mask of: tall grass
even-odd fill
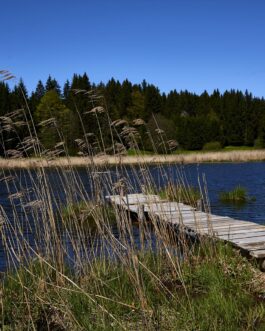
[[[224,203],[244,203],[255,200],[255,198],[254,197],[250,197],[248,196],[246,188],[243,187],[239,185],[230,191],[222,192],[221,191],[219,198],[220,196],[220,200]]]
[[[122,120],[112,122],[100,98],[93,91],[75,91],[90,98],[92,108],[86,116],[93,116],[98,124],[96,139],[91,143],[92,132],[87,132],[83,122],[83,138],[75,137],[82,155],[85,175],[89,184],[85,183],[78,170],[72,166],[64,141],[59,129],[52,120],[41,125],[54,125],[58,132],[58,140],[53,149],[45,150],[37,134],[36,126],[27,105],[1,118],[1,129],[12,133],[18,144],[17,150],[5,150],[6,155],[11,155],[11,159],[22,160],[22,155],[32,155],[39,160],[39,165],[33,172],[30,168],[24,171],[2,168],[1,182],[9,199],[9,208],[0,206],[1,230],[3,249],[7,263],[1,286],[1,329],[6,330],[206,330],[243,330],[262,329],[265,312],[263,304],[255,300],[257,282],[252,279],[261,279],[260,274],[237,253],[228,246],[202,239],[200,246],[192,246],[182,235],[176,241],[170,230],[152,218],[151,225],[139,223],[136,229],[127,212],[114,205],[110,213],[105,201],[105,195],[118,195],[121,199],[128,193],[135,193],[136,188],[146,193],[155,187],[158,192],[161,187],[156,187],[148,165],[143,161],[140,166],[124,166],[121,159],[129,148],[140,155],[141,137],[138,132],[138,125],[145,129],[145,123],[138,118],[130,124]],[[107,164],[99,164],[94,160],[105,156],[111,150],[118,162],[110,169]],[[156,169],[168,185],[173,185],[173,174],[166,172],[161,158]],[[158,127],[157,134],[166,153],[171,152],[172,144]],[[174,185],[187,184],[185,173],[177,167]],[[28,131],[27,139],[21,140],[16,125],[23,120]],[[102,129],[104,123],[104,134],[111,136],[111,143],[107,146]],[[147,130],[146,135],[157,153],[156,146]],[[64,165],[60,165],[59,155],[64,155]],[[47,170],[47,165],[53,165],[52,171]],[[96,231],[86,231],[92,226]],[[6,147],[6,142],[2,141],[2,147]],[[134,236],[137,229],[139,236]]]
[[[197,207],[202,199],[203,199],[202,195],[199,189],[192,186],[185,186],[180,184],[176,185],[169,184],[159,192],[160,197],[167,200],[180,202]]]

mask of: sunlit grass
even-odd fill
[[[206,242],[200,247],[195,247],[194,253],[181,266],[181,274],[175,272],[172,262],[176,262],[174,257],[168,258],[165,251],[157,254],[149,251],[137,253],[128,265],[121,261],[97,260],[87,266],[85,274],[79,277],[70,270],[66,271],[63,277],[47,265],[34,262],[25,269],[21,268],[14,275],[10,274],[3,284],[4,304],[5,309],[3,317],[4,325],[14,328],[20,327],[24,329],[33,325],[60,330],[120,330],[124,329],[133,330],[152,329],[167,330],[206,330],[210,324],[213,330],[250,330],[255,324],[255,330],[261,330],[264,326],[265,309],[263,303],[255,300],[256,290],[253,279],[257,277],[254,270],[249,263],[228,245],[220,244],[214,245],[210,242]],[[141,279],[136,281],[135,276],[135,262]],[[30,306],[32,321],[25,319]]]

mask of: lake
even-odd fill
[[[34,215],[29,217],[25,208],[21,208],[21,202],[27,206],[33,201],[39,200],[35,193],[41,191],[46,184],[52,193],[51,202],[55,208],[65,202],[68,192],[72,191],[72,195],[78,200],[92,197],[96,187],[102,198],[107,194],[113,194],[113,187],[120,182],[128,193],[141,192],[141,186],[151,181],[155,186],[162,187],[167,184],[169,180],[175,182],[181,179],[193,186],[198,186],[198,177],[202,185],[204,176],[207,184],[208,196],[212,213],[244,220],[248,220],[265,225],[265,162],[255,162],[251,163],[230,163],[192,164],[179,166],[173,165],[166,165],[162,167],[152,166],[146,168],[126,166],[122,170],[112,169],[91,173],[86,168],[76,168],[74,172],[52,169],[46,169],[44,174],[33,170],[29,171],[23,170],[9,171],[2,175],[0,185],[0,204],[10,221],[15,217],[23,223],[22,230],[30,243],[34,246],[35,238],[34,225],[30,223]],[[229,204],[224,204],[219,201],[220,192],[233,189],[236,185],[242,185],[247,189],[249,196],[255,197],[255,200],[240,206],[236,206]],[[0,270],[4,271],[6,267],[6,258],[1,241],[0,246]],[[71,245],[69,240],[68,248],[72,259],[74,259]],[[12,231],[7,230],[5,234],[7,238],[13,236]],[[137,241],[138,232],[135,228],[134,235]],[[78,190],[75,186],[74,182],[78,182]],[[115,228],[113,234],[118,235]],[[17,195],[18,191],[23,196]],[[63,237],[66,242],[68,237]],[[15,238],[9,238],[11,242]]]

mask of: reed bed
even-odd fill
[[[143,157],[140,151],[141,139],[137,128],[146,124],[140,119],[136,119],[131,125],[121,120],[113,122],[94,92],[78,91],[91,99],[91,109],[88,115],[96,117],[98,124],[96,145],[91,145],[88,138],[92,135],[84,130],[82,138],[78,137],[77,142],[83,156],[77,159],[70,158],[58,127],[58,141],[53,149],[45,150],[37,134],[37,127],[27,106],[1,119],[1,129],[12,131],[18,142],[18,149],[5,152],[11,157],[7,160],[1,160],[1,183],[9,200],[9,206],[0,206],[2,246],[6,264],[1,283],[1,315],[0,322],[2,330],[253,330],[264,329],[265,308],[262,299],[264,288],[262,275],[237,252],[227,245],[204,238],[200,239],[200,245],[191,242],[183,235],[177,236],[174,231],[152,219],[147,223],[133,224],[128,214],[114,206],[106,206],[105,194],[117,194],[122,198],[127,193],[158,191],[162,189],[155,184],[148,165],[150,160],[157,163],[157,169],[167,185],[187,185],[185,174],[176,162],[176,177],[165,171],[163,165],[165,160],[172,162],[182,161],[182,157],[176,155]],[[21,141],[15,125],[22,117],[27,124],[28,141]],[[205,208],[209,208],[204,180],[197,182]],[[105,131],[107,122],[111,142],[110,146],[106,146],[101,127],[101,117],[104,117]],[[157,133],[167,154],[174,143],[166,141],[158,126]],[[75,165],[82,165],[89,182],[87,187]],[[133,148],[140,153],[135,157],[123,157],[128,148]],[[86,231],[92,219],[95,231]],[[54,125],[53,119],[41,125]],[[110,148],[115,156],[106,156]],[[53,166],[52,172],[46,167]],[[17,169],[19,164],[24,170]],[[25,159],[25,154],[32,158]]]
[[[139,153],[139,155],[122,156],[122,157],[110,155],[106,155],[94,156],[93,163],[99,166],[117,165],[121,163],[124,165],[151,164],[181,164],[204,163],[233,162],[265,161],[265,150],[243,150],[241,151],[230,151],[208,152],[196,152],[188,154],[164,155],[146,155]],[[8,159],[0,158],[0,168],[26,168],[49,167],[66,167],[70,165],[74,167],[81,167],[93,164],[90,158],[70,156],[71,157],[61,157],[57,159],[51,160],[48,163],[46,159],[32,157],[16,159]]]

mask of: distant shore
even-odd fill
[[[196,152],[188,154],[162,155],[156,155],[122,156],[110,156],[108,155],[92,157],[94,159],[81,157],[63,157],[50,160],[34,158],[8,159],[0,158],[0,168],[4,169],[21,168],[55,167],[79,166],[81,167],[94,164],[96,166],[118,165],[119,164],[126,165],[149,164],[158,164],[177,163],[181,164],[221,162],[237,162],[260,161],[265,161],[265,150],[247,150],[245,151],[200,152]]]

